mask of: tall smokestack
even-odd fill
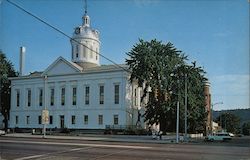
[[[20,56],[19,69],[19,73],[20,71],[19,76],[23,76],[24,74],[24,70],[25,56],[25,51],[26,51],[25,47],[20,47]]]

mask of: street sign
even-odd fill
[[[42,110],[42,124],[49,124],[49,111],[47,110]]]

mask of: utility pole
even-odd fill
[[[178,85],[177,83],[178,86],[177,97],[177,100],[178,98],[177,103],[176,118],[176,143],[179,143],[179,93],[180,95],[179,90],[179,78],[177,81]]]
[[[176,143],[179,143],[179,101],[178,99],[177,106],[177,113],[176,126]]]
[[[46,74],[44,77],[44,111],[42,112],[42,116],[44,120],[43,123],[44,123],[43,132],[43,138],[46,138],[46,131],[47,117],[48,116],[47,113],[45,113],[47,110],[47,90],[46,92],[47,84],[47,80],[48,78]]]
[[[187,141],[187,74],[185,74],[185,132],[184,141]]]

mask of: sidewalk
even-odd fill
[[[50,135],[46,135],[46,139],[67,139],[78,140],[97,141],[118,142],[125,142],[151,143],[175,143],[175,136],[162,136],[162,140],[153,139],[152,136],[138,135],[103,135],[85,134],[80,134],[82,135],[74,136],[70,136],[66,135],[64,136]],[[31,138],[43,138],[43,135],[33,135],[30,133],[10,133],[3,136],[8,137],[12,137]]]

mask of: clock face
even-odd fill
[[[75,34],[79,34],[80,32],[80,28],[78,26],[75,30]]]

